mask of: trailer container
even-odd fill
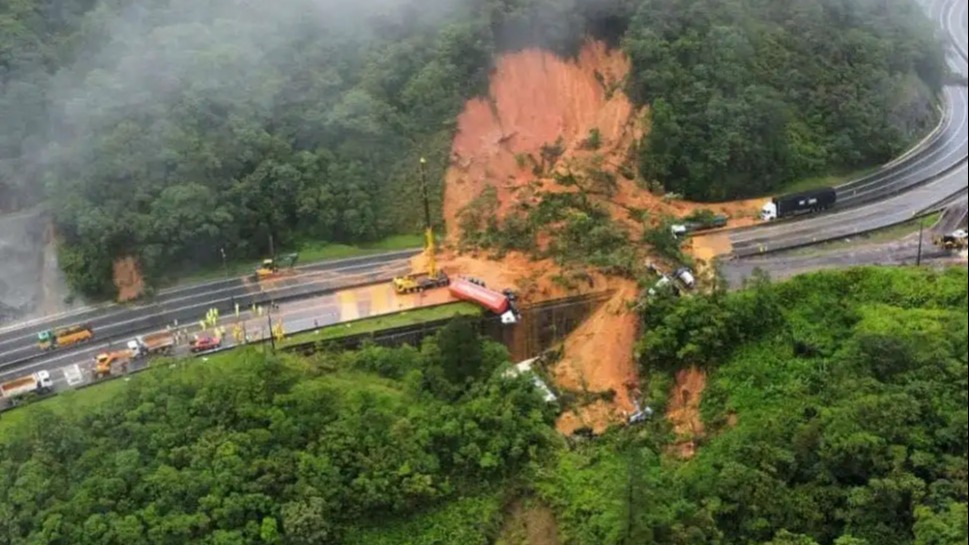
[[[94,332],[91,326],[85,324],[83,325],[77,325],[51,330],[42,331],[37,334],[38,342],[38,347],[42,350],[51,350],[91,340],[94,336]]]
[[[769,202],[762,205],[761,218],[766,221],[808,213],[812,213],[828,209],[836,203],[836,190],[832,187],[827,187],[775,197]]]
[[[31,393],[44,394],[50,392],[53,388],[53,381],[48,371],[42,370],[31,374],[22,376],[2,383],[0,383],[0,398],[11,401],[18,397]]]
[[[136,337],[127,343],[135,357],[142,357],[152,355],[166,355],[171,354],[176,344],[174,336],[170,331],[162,331]]]

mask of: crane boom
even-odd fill
[[[420,179],[420,185],[424,216],[424,251],[426,259],[426,267],[425,271],[393,278],[394,289],[398,293],[411,293],[439,287],[447,286],[450,282],[449,278],[446,273],[437,268],[435,239],[431,221],[430,208],[426,175],[426,159],[421,156],[419,169]]]
[[[434,236],[431,220],[430,211],[430,207],[426,177],[426,158],[420,157],[420,179],[422,196],[424,211],[425,235],[425,249],[427,256],[427,271],[429,276],[433,277],[437,277],[437,271],[435,254],[436,252]]]

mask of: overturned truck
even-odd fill
[[[514,324],[520,322],[521,316],[516,304],[516,297],[510,289],[499,292],[487,288],[484,283],[478,280],[469,278],[455,278],[449,285],[449,291],[455,298],[478,304],[499,316],[503,324]]]

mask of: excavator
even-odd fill
[[[299,257],[299,253],[292,253],[290,254],[264,259],[260,265],[254,272],[253,279],[257,281],[264,280],[277,276],[281,270],[291,270],[295,265]]]
[[[400,294],[418,292],[439,287],[450,285],[450,279],[445,272],[437,268],[435,254],[436,250],[433,230],[431,225],[430,208],[426,178],[426,158],[420,157],[420,180],[424,211],[425,241],[425,251],[427,266],[425,271],[393,278],[393,285],[396,292]]]
[[[933,244],[945,250],[949,251],[966,250],[969,245],[969,233],[964,229],[959,229],[948,234],[937,236],[933,239]]]
[[[127,368],[132,358],[132,351],[128,349],[109,351],[98,354],[95,358],[95,366],[93,370],[95,379],[100,379],[108,377],[112,374],[112,369],[115,364],[120,365],[123,373],[127,371]]]

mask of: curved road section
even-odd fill
[[[730,257],[739,258],[799,247],[866,232],[906,220],[967,189],[967,176],[964,164],[969,150],[969,97],[965,86],[949,86],[944,89],[945,115],[939,129],[921,144],[907,154],[903,161],[894,161],[873,175],[838,186],[838,211],[791,221],[786,221],[727,232],[732,248]],[[966,4],[957,0],[940,0],[926,6],[929,15],[941,25],[952,46],[946,57],[950,70],[964,77],[967,73],[966,57],[967,37],[965,32]]]

